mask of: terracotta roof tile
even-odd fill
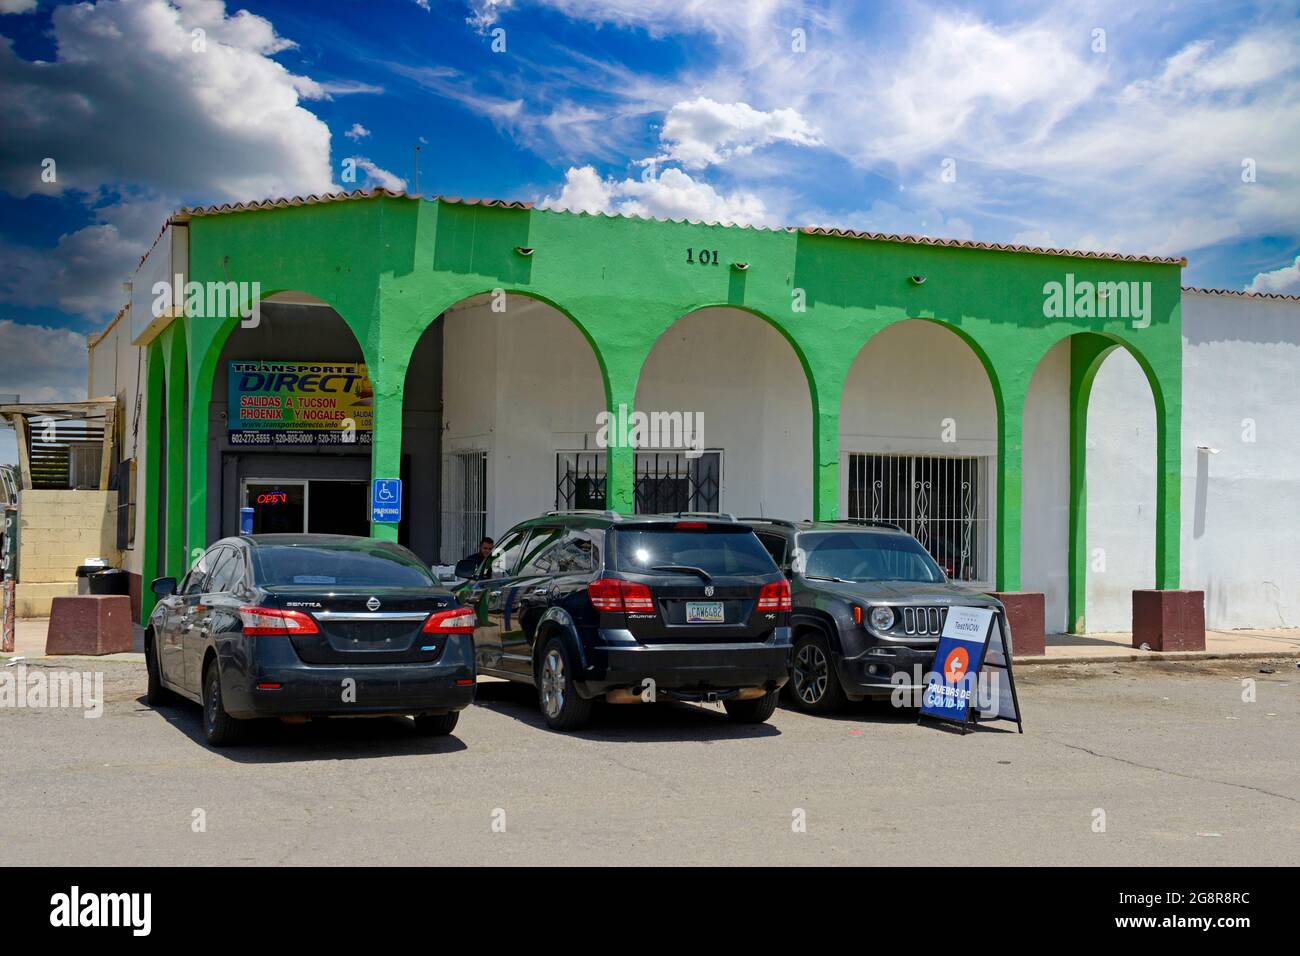
[[[1213,288],[1189,287],[1183,287],[1182,292],[1208,295],[1212,295],[1267,299],[1283,301],[1293,301],[1300,302],[1300,294],[1271,293]]]
[[[1134,255],[965,240],[936,238],[916,235],[879,233],[824,227],[779,227],[772,229],[721,222],[689,219],[656,219],[654,221],[773,231],[798,232],[811,235],[934,246],[1121,261],[1166,264],[1186,266],[1185,257]],[[186,222],[192,218],[246,211],[273,209],[379,197],[419,199],[469,205],[480,205],[499,208],[528,209],[538,208],[531,202],[431,195],[424,196],[379,188],[237,203],[182,208],[168,222]],[[600,213],[576,213],[576,215],[598,215],[608,218],[653,218]],[[562,214],[575,215],[561,210],[544,210]]]

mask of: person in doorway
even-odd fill
[[[477,552],[468,555],[457,563],[455,570],[456,576],[467,579],[473,577],[482,563],[489,557],[494,546],[494,539],[485,536],[480,542]]]

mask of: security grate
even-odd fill
[[[987,488],[988,457],[948,457],[853,453],[849,454],[848,511],[849,519],[870,519],[896,524],[915,536],[953,580],[990,587],[992,579]]]
[[[479,543],[486,533],[487,521],[487,477],[488,455],[487,451],[462,451],[444,455],[442,508],[441,561],[452,564],[467,556],[477,552]]]
[[[684,511],[720,511],[722,451],[705,451],[700,457],[688,458],[685,453],[646,451],[636,452],[634,460],[634,507],[637,514],[672,513]],[[557,452],[556,477],[556,509],[606,509],[606,453],[602,451]]]

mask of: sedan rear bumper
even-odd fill
[[[475,694],[475,671],[470,635],[454,635],[450,639],[437,661],[428,663],[344,665],[302,663],[289,649],[290,660],[277,649],[258,656],[250,670],[242,673],[234,660],[222,659],[222,693],[227,712],[238,718],[320,715],[329,716],[444,713],[463,709],[473,702]]]

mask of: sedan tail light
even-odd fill
[[[610,578],[601,578],[588,583],[588,592],[593,605],[597,610],[611,612],[653,612],[655,607],[649,586],[642,584]]]
[[[476,626],[476,618],[475,613],[472,609],[460,607],[433,612],[423,625],[422,633],[429,634],[473,634]]]
[[[761,588],[757,605],[757,611],[792,611],[792,602],[789,584],[787,580],[765,583]]]
[[[316,622],[311,616],[297,611],[260,607],[241,607],[240,612],[243,623],[243,633],[247,636],[271,636],[314,635],[319,633],[319,628]]]

